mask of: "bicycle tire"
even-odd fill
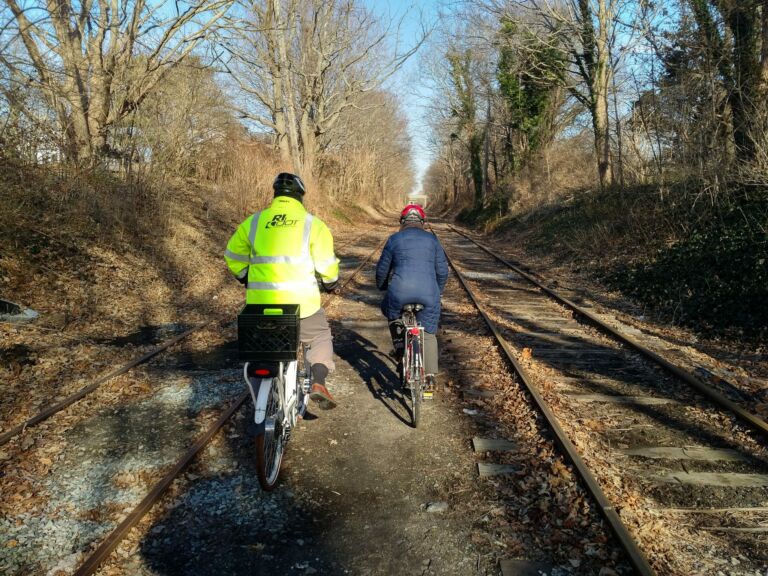
[[[279,378],[272,378],[266,410],[265,422],[271,419],[276,423],[272,431],[262,430],[255,438],[257,457],[257,473],[259,482],[263,490],[270,491],[276,487],[278,480],[284,450],[285,440],[282,426],[283,408],[277,388],[279,382]]]

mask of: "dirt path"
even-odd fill
[[[251,402],[227,425],[100,569],[102,575],[356,575],[498,575],[501,559],[516,558],[558,567],[552,574],[626,574],[630,573],[594,512],[588,513],[584,494],[546,438],[524,393],[518,388],[458,282],[450,278],[443,300],[440,382],[449,386],[424,408],[422,427],[413,430],[389,354],[391,346],[370,264],[328,309],[335,340],[338,366],[329,383],[341,406],[331,412],[316,411],[302,423],[289,444],[280,485],[273,493],[262,492],[256,477]],[[0,518],[0,573],[59,576],[71,575],[86,555],[142,497],[163,470],[242,390],[234,322],[222,331],[212,329],[114,383],[115,390],[141,388],[140,396],[121,396],[105,408],[98,397],[71,410],[76,429],[56,431],[40,428],[35,447],[19,455],[28,466],[21,470],[13,459],[4,468],[17,476],[35,464],[14,496],[27,503],[22,511],[12,504]],[[343,275],[354,269],[379,241],[370,237],[341,248]],[[471,452],[472,437],[512,440],[514,452]],[[512,468],[515,473],[489,478],[477,477],[476,462]],[[511,574],[537,574],[526,563]],[[372,230],[380,240],[391,230]],[[243,295],[235,285],[229,299]],[[41,486],[35,479],[37,473],[47,478]]]
[[[385,323],[378,309],[379,296],[374,284],[371,265],[329,310],[335,341],[337,369],[329,383],[341,406],[327,413],[315,409],[290,441],[279,488],[271,494],[259,490],[253,467],[254,454],[246,423],[251,409],[242,410],[238,421],[211,447],[188,479],[188,485],[162,516],[156,518],[135,550],[125,551],[126,560],[104,567],[102,573],[183,574],[371,574],[465,575],[498,574],[497,562],[487,550],[478,550],[473,543],[473,531],[479,519],[465,513],[468,505],[479,518],[486,509],[483,496],[473,493],[475,470],[470,444],[472,424],[447,394],[425,407],[422,428],[413,429],[389,354],[391,345]]]
[[[320,415],[297,440],[304,446],[314,446],[311,452],[293,451],[288,461],[292,471],[291,480],[297,491],[305,492],[315,501],[325,503],[316,509],[321,521],[321,543],[338,558],[341,566],[355,574],[484,574],[486,566],[478,569],[478,558],[470,542],[471,521],[447,512],[431,512],[448,503],[450,489],[474,474],[467,426],[446,401],[437,401],[426,406],[423,427],[417,430],[410,427],[410,416],[398,385],[393,363],[387,355],[391,347],[387,329],[376,304],[378,296],[371,288],[373,283],[369,268],[365,283],[332,308],[339,366],[334,381],[334,388],[342,404],[339,410]],[[304,482],[299,487],[298,469]]]

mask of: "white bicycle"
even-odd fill
[[[254,421],[256,425],[257,472],[260,484],[264,490],[270,491],[276,486],[286,445],[299,420],[305,414],[311,381],[311,376],[305,356],[305,346],[299,346],[299,305],[266,305],[248,304],[238,316],[238,340],[241,359],[247,360],[243,370],[243,376],[252,396],[254,407]]]

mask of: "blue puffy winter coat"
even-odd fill
[[[388,240],[379,259],[376,271],[376,285],[381,290],[388,290],[381,304],[381,311],[390,321],[399,318],[403,305],[416,303],[424,305],[424,309],[419,312],[417,317],[427,332],[436,333],[440,315],[440,297],[448,277],[448,266],[445,254],[441,245],[436,237],[419,226],[409,226],[392,235]]]

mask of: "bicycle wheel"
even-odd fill
[[[272,378],[267,402],[265,422],[262,430],[256,437],[257,461],[257,472],[260,485],[266,492],[274,489],[277,483],[284,450],[284,438],[282,422],[283,416],[283,408],[278,390],[279,378]]]

